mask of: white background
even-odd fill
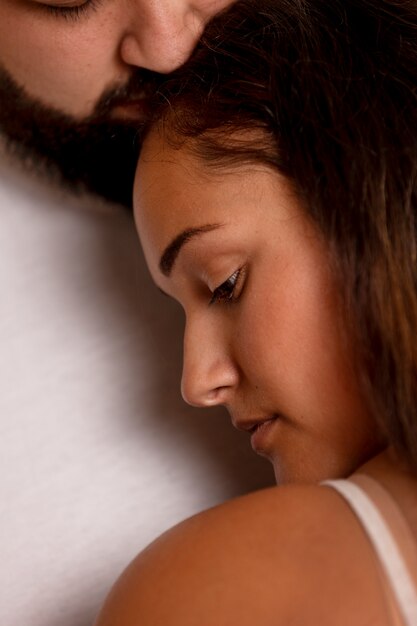
[[[120,209],[108,208],[91,199],[74,197],[19,172],[3,155],[0,160],[0,321],[0,625],[5,626],[89,626],[110,585],[131,558],[162,531],[191,514],[233,496],[273,482],[272,469],[252,453],[246,436],[233,430],[225,413],[220,409],[201,411],[187,407],[180,398],[182,313],[178,307],[159,294],[149,280],[130,216]]]

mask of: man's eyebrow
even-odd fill
[[[159,266],[160,271],[166,276],[168,277],[171,273],[178,255],[183,246],[194,237],[219,228],[222,224],[208,224],[184,230],[176,237],[172,241],[165,249],[160,259]]]

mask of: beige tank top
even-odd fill
[[[417,545],[408,524],[398,506],[391,496],[377,481],[366,475],[354,475],[347,480],[331,480],[321,483],[337,490],[348,503],[362,525],[374,549],[381,574],[381,580],[385,590],[385,594],[393,626],[417,626]]]

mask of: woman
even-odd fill
[[[417,624],[417,321],[416,213],[417,171],[417,10],[413,2],[370,0],[259,0],[244,0],[212,22],[189,63],[170,77],[159,93],[138,166],[135,198],[137,226],[150,270],[157,285],[184,307],[186,318],[182,391],[186,401],[202,407],[225,404],[234,425],[250,433],[253,448],[273,462],[278,485],[201,514],[164,535],[133,562],[113,589],[99,619],[98,626],[162,625],[379,624]]]

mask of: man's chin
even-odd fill
[[[6,138],[11,149],[23,162],[56,179],[73,190],[85,189],[99,195],[112,202],[118,203],[130,208],[134,176],[140,148],[140,128],[146,116],[145,101],[144,97],[125,97],[122,92],[112,99],[107,98],[99,113],[92,115],[84,121],[80,121],[49,107],[27,95],[6,71],[0,67],[0,131]]]

